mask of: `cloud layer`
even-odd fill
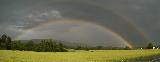
[[[18,36],[22,34],[28,30],[32,29],[49,21],[52,21],[64,19],[73,19],[84,20],[88,22],[95,23],[102,26],[110,29],[116,32],[116,34],[121,35],[124,39],[129,41],[132,45],[136,45],[139,46],[143,44],[144,46],[146,43],[146,41],[150,41],[155,40],[155,43],[158,43],[160,35],[156,33],[159,33],[160,29],[159,24],[160,26],[160,17],[159,19],[160,14],[159,1],[157,0],[86,0],[76,0],[78,1],[70,0],[13,0],[15,1],[7,0],[1,0],[0,3],[0,31],[1,29],[0,34],[6,33],[13,37],[13,38]],[[74,40],[92,40],[90,41],[97,40],[93,42],[97,43],[95,42],[97,41],[103,41],[102,45],[104,41],[109,41],[107,42],[113,41],[120,42],[117,40],[113,40],[116,39],[115,37],[111,38],[113,36],[108,32],[104,32],[101,30],[93,26],[89,26],[76,24],[62,24],[60,25],[54,25],[43,28],[42,29],[38,31],[34,31],[35,36],[34,37],[32,32],[32,34],[26,34],[32,38],[37,37],[35,38],[40,38],[44,37],[49,38],[53,38],[67,40],[73,40],[70,38],[75,37]],[[84,37],[88,35],[90,36],[86,37]],[[26,37],[26,39],[30,39],[28,38]],[[105,33],[107,34],[102,34]],[[111,42],[114,43],[116,42]]]

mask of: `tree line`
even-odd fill
[[[11,37],[10,37],[5,34],[3,34],[0,39],[0,49],[3,50],[19,50],[24,51],[22,50],[26,51],[30,51],[45,52],[66,52],[67,51],[63,44],[59,42],[54,42],[56,41],[49,39],[51,40],[42,40],[41,42],[37,43],[36,43],[31,40],[27,42],[16,41],[12,41]]]
[[[65,46],[60,42],[58,42],[55,40],[50,39],[46,40],[41,40],[38,44],[38,42],[35,43],[34,41],[30,40],[27,42],[22,42],[19,40],[14,40],[14,41],[10,38],[12,37],[10,37],[5,34],[3,34],[0,38],[0,50],[17,50],[24,51],[22,50],[26,51],[30,51],[45,52],[66,52],[68,48],[69,49],[82,50],[87,50],[85,51],[92,50],[123,50],[138,49],[136,48],[129,48],[128,46],[124,47],[112,47],[96,46],[92,47],[94,46],[88,46],[86,45],[87,46],[82,45],[84,46],[80,45],[74,46],[66,46],[65,44]],[[143,49],[154,49],[152,48],[156,45],[154,45],[151,43],[150,43]],[[155,46],[158,47],[160,47],[160,46]]]

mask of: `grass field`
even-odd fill
[[[0,62],[114,62],[129,61],[146,59],[151,56],[160,54],[160,50],[94,50],[93,52],[89,51],[82,51],[78,50],[80,51],[70,52],[41,52],[25,51],[18,51],[4,50],[0,50]]]

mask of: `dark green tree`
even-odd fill
[[[147,49],[152,49],[153,48],[153,44],[151,43],[150,42],[147,46]]]
[[[14,41],[10,42],[13,43],[11,45],[11,49],[14,50],[20,50],[21,51],[26,50],[25,43],[21,43],[21,41],[20,41],[16,40],[18,41]]]
[[[11,46],[12,50],[18,50],[19,47],[18,42],[19,41],[12,41],[12,42]]]
[[[0,39],[0,49],[6,49],[6,44],[5,44],[7,37],[7,35],[5,34],[3,34]]]
[[[58,43],[54,40],[55,41],[51,40],[42,40],[38,45],[36,51],[41,52],[64,52],[68,50],[65,50],[64,45],[62,43]]]
[[[52,40],[50,40],[49,44],[50,42],[50,46],[49,46],[51,50],[51,52],[58,52],[59,50],[58,51],[58,46],[56,42]]]
[[[1,38],[0,36],[0,47],[2,42]]]
[[[46,49],[45,44],[45,40],[42,40],[37,46],[37,47],[36,51],[41,52],[45,52],[45,47]]]
[[[98,50],[103,49],[103,46],[96,46],[97,51]]]
[[[44,47],[42,43],[45,41],[42,40],[38,45],[37,50],[35,51],[42,52],[44,51],[43,48]]]
[[[61,43],[59,43],[58,47],[59,45],[59,51],[62,52],[66,52],[68,50],[65,49],[63,44]]]
[[[59,51],[58,46],[58,44],[54,41],[50,41],[52,42],[53,50],[54,52],[58,52]]]
[[[83,49],[82,48],[81,46],[78,46],[74,49],[79,50]]]
[[[5,49],[10,50],[11,48],[11,40],[12,42],[11,38],[12,37],[10,37],[5,34],[3,34],[0,39],[0,47],[1,49]]]
[[[130,50],[131,48],[129,46],[125,46],[124,50],[125,49],[126,50]]]
[[[11,37],[8,36],[6,39],[5,44],[6,44],[6,48],[7,50],[11,50],[11,41],[12,43]]]
[[[35,43],[31,40],[29,41],[25,44],[25,50],[30,51],[34,51],[35,49]]]
[[[1,40],[4,44],[6,42],[7,36],[8,35],[4,34],[1,36]]]

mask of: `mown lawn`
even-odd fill
[[[83,51],[67,52],[41,52],[25,51],[20,51],[4,50],[0,50],[0,62],[117,62],[126,61],[143,60],[147,60],[152,56],[157,55],[159,55],[160,54],[160,50],[99,50],[87,51]],[[147,58],[148,56],[149,58]]]

